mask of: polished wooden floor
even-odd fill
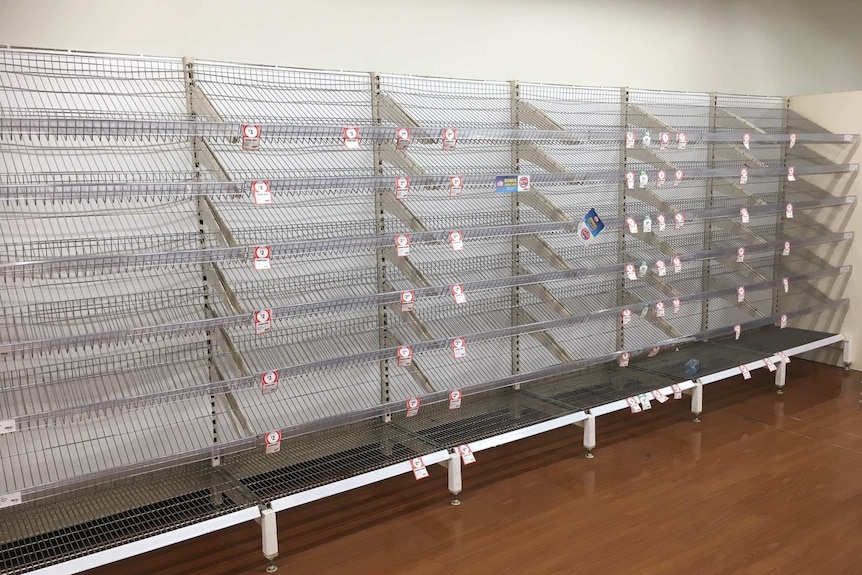
[[[278,515],[280,542],[279,574],[555,574],[827,574],[862,574],[862,414],[859,406],[860,374],[797,360],[790,363],[787,393],[777,396],[764,369],[746,383],[741,377],[705,388],[703,422],[691,423],[687,401],[671,402],[641,414],[619,413],[598,419],[598,447],[595,460],[584,459],[578,429],[565,429],[477,454],[478,463],[465,468],[462,506],[450,507],[444,468],[432,468],[430,478],[417,482],[411,477],[401,477]],[[240,575],[265,573],[258,526],[251,523],[93,571],[92,575]]]

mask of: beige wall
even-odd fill
[[[0,43],[20,46],[205,58],[304,67],[505,80],[517,79],[541,82],[780,95],[818,93],[862,89],[862,68],[854,63],[862,50],[858,25],[862,20],[862,0],[407,0],[0,0]]]
[[[841,317],[828,314],[802,320],[799,326],[815,329],[841,331],[853,342],[852,360],[858,369],[862,363],[862,302],[859,298],[862,285],[862,250],[859,245],[862,240],[862,211],[857,206],[854,210],[832,209],[818,211],[816,218],[834,231],[851,229],[857,235],[855,240],[840,246],[822,246],[816,251],[834,265],[851,264],[854,270],[848,281],[828,281],[817,285],[833,297],[840,297],[841,293],[852,301],[841,326]],[[862,134],[862,91],[832,94],[796,97],[790,99],[791,108],[827,129],[836,132]],[[854,175],[809,178],[813,183],[827,189],[835,195],[855,195],[862,198],[862,180]],[[832,161],[843,163],[862,163],[862,148],[858,142],[851,147],[836,145],[818,145],[813,148]],[[828,354],[821,354],[818,359],[832,362]]]

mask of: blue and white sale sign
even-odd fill
[[[530,175],[518,174],[512,175],[504,175],[496,176],[495,188],[497,192],[504,193],[512,193],[528,191],[530,190],[531,179]]]
[[[583,220],[578,227],[578,234],[581,240],[585,244],[589,243],[605,228],[604,224],[598,215],[595,209],[591,209],[585,216]]]

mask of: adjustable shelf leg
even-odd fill
[[[695,387],[691,389],[692,395],[691,406],[691,410],[694,415],[693,422],[697,423],[701,422],[700,418],[703,408],[702,409],[703,401],[703,385],[699,380],[695,385]]]
[[[278,555],[278,546],[276,516],[276,512],[269,508],[264,508],[261,513],[262,546],[264,557],[269,561],[269,565],[265,568],[267,573],[274,573],[279,568],[275,565],[274,560]]]
[[[775,384],[777,388],[777,394],[783,394],[783,389],[785,385],[786,379],[786,372],[787,366],[786,362],[782,361],[778,364],[775,374]]]
[[[450,454],[450,458],[448,463],[448,488],[453,496],[453,500],[451,501],[451,505],[456,506],[461,505],[458,496],[462,490],[461,457],[457,451]]]
[[[849,371],[851,366],[851,359],[852,349],[851,340],[845,339],[843,343],[842,356],[843,354],[843,362],[845,370]]]
[[[587,419],[583,421],[583,444],[586,451],[585,458],[594,458],[593,451],[596,445],[596,419],[594,415],[588,414]]]

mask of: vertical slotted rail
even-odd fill
[[[629,129],[628,112],[629,92],[627,87],[622,87],[620,91],[620,121],[622,130],[625,131]],[[617,255],[620,264],[625,264],[624,257],[626,248],[625,235],[626,225],[620,225],[617,234]],[[618,209],[621,221],[625,221],[626,213],[626,183],[624,177],[619,184]],[[617,283],[616,306],[621,306],[624,302],[625,278],[623,274],[618,274]],[[616,350],[624,350],[625,340],[622,322],[618,320],[616,331]],[[627,168],[627,154],[625,146],[625,138],[619,144],[620,159],[619,164],[622,174]]]
[[[717,124],[716,120],[717,116],[718,97],[716,93],[710,93],[709,126],[710,132],[714,132]],[[708,219],[704,221],[703,238],[703,251],[711,249],[713,240],[713,234],[712,221]],[[702,261],[701,280],[701,291],[705,292],[710,290],[710,259]],[[707,211],[712,209],[714,204],[714,178],[708,178],[706,187],[704,207]],[[701,305],[701,331],[707,330],[709,323],[709,299],[705,298]],[[708,168],[716,168],[716,163],[715,143],[709,141],[707,148]]]
[[[511,124],[514,130],[520,128],[518,109],[520,99],[519,88],[519,81],[510,81],[510,98]],[[514,286],[511,290],[511,326],[516,326],[521,323],[520,306],[520,288]],[[520,275],[520,247],[517,235],[513,235],[511,241],[511,268],[512,276]],[[518,334],[511,337],[511,374],[517,374],[520,370],[520,342]],[[518,194],[511,194],[511,224],[516,225],[520,223],[520,210]],[[519,150],[519,143],[513,140],[511,144],[511,166],[514,173],[520,173]],[[514,386],[517,390],[520,385]]]
[[[787,178],[780,175],[778,185],[778,199],[779,205],[785,205],[787,200]],[[784,237],[784,214],[780,209],[776,216],[775,233],[776,241],[781,241]],[[773,275],[772,279],[776,281],[780,279],[782,262],[782,254],[781,250],[776,250],[774,255],[773,266]],[[788,124],[789,98],[784,98],[782,107],[781,132],[787,132]],[[779,311],[779,297],[781,286],[777,286],[773,289],[772,298],[772,314],[777,314]],[[786,167],[786,157],[787,149],[786,145],[780,145],[779,165]]]
[[[380,105],[381,92],[380,79],[380,74],[376,72],[371,72],[371,93],[372,121],[375,126],[382,125]],[[389,347],[388,322],[388,306],[380,305],[377,310],[378,338],[379,349],[383,349]],[[376,277],[378,294],[386,291],[387,280],[385,252],[383,247],[376,250]],[[389,359],[379,361],[380,397],[381,404],[390,402]],[[374,194],[376,225],[376,234],[383,235],[386,231],[385,227],[384,189],[377,189]],[[380,176],[383,172],[382,143],[379,139],[373,141],[373,173]],[[386,422],[391,421],[391,416],[387,414],[383,417]]]

